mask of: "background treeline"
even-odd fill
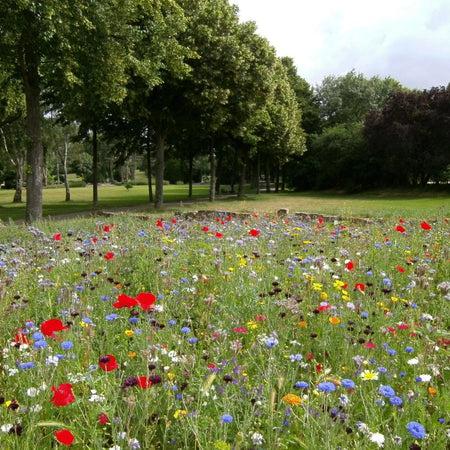
[[[23,185],[27,187],[26,220],[31,221],[42,216],[42,188],[53,180],[66,182],[66,200],[70,200],[68,173],[75,173],[93,185],[93,204],[98,204],[98,182],[130,182],[139,168],[149,175],[149,200],[162,206],[164,181],[192,183],[201,181],[210,183],[210,200],[214,200],[219,185],[228,185],[232,191],[242,194],[244,185],[249,180],[255,188],[276,189],[317,189],[334,188],[361,189],[381,186],[422,184],[449,180],[450,88],[441,87],[422,92],[407,91],[394,79],[367,78],[353,71],[341,77],[328,76],[319,86],[312,87],[299,75],[291,57],[280,58],[268,41],[257,34],[255,24],[240,22],[237,8],[225,0],[91,0],[4,1],[0,4],[0,181],[15,188],[15,201],[21,201]]]

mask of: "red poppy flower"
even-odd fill
[[[205,225],[202,229],[202,231],[207,232],[209,231],[209,228],[206,226]]]
[[[218,232],[214,235],[218,238],[222,238],[223,236],[223,234]]]
[[[99,359],[99,365],[103,371],[112,371],[119,367],[114,356],[108,354],[108,355],[101,356]]]
[[[321,225],[324,221],[323,218],[319,217],[318,220],[318,221]]]
[[[61,234],[54,234],[53,236],[53,240],[56,241],[61,241]]]
[[[102,425],[106,425],[109,421],[109,419],[106,414],[102,412],[99,417],[98,420],[98,422]]]
[[[254,237],[258,236],[261,233],[258,230],[254,229],[253,229],[249,231],[249,234]]]
[[[30,344],[30,342],[27,337],[26,335],[21,332],[15,334],[15,337],[13,342],[17,343],[26,344]]]
[[[150,293],[139,293],[139,294],[135,299],[140,305],[143,310],[146,310],[150,309],[156,300],[156,296],[154,294]]]
[[[138,305],[138,302],[136,298],[133,298],[128,296],[124,294],[122,294],[118,296],[118,301],[112,304],[113,307],[118,308],[122,308],[124,307],[131,308]]]
[[[59,442],[65,445],[70,445],[72,444],[74,440],[74,436],[69,430],[65,429],[62,430],[54,432],[55,436],[58,441]]]
[[[399,265],[396,265],[395,267],[399,272],[404,273],[405,271],[405,269]]]
[[[139,376],[138,378],[137,376],[137,385],[142,388],[144,389],[148,388],[152,386],[152,382],[147,377],[143,376]]]
[[[395,231],[399,231],[399,232],[403,233],[407,230],[403,227],[404,226],[398,225],[395,230]]]
[[[158,220],[156,224],[157,227],[163,227],[163,222],[160,220]]]
[[[375,344],[371,342],[369,342],[364,345],[366,346],[364,347],[373,349],[375,348]]]
[[[365,288],[365,284],[361,283],[356,283],[355,286],[355,290],[359,290],[363,292],[364,292]]]
[[[95,244],[96,242],[97,244],[98,240],[97,238],[93,238],[92,240]]]
[[[49,336],[53,338],[56,338],[55,332],[67,329],[59,319],[49,319],[41,324],[41,331],[45,336]]]
[[[346,266],[349,271],[352,271],[354,268],[354,263],[350,261],[346,263]]]
[[[317,308],[320,311],[325,311],[331,307],[332,306],[328,304],[326,305],[322,305]]]
[[[53,387],[51,388],[54,393],[54,395],[50,401],[56,406],[65,406],[71,403],[75,400],[72,390],[73,386],[69,383],[61,383],[58,388]]]
[[[115,257],[114,253],[110,252],[106,252],[108,253],[103,257],[107,260],[111,260],[114,259],[114,255]]]
[[[431,225],[430,225],[426,222],[425,221],[421,223],[421,228],[425,230],[430,230],[432,228]]]

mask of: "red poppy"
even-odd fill
[[[111,260],[114,259],[114,255],[115,257],[114,253],[110,252],[106,252],[108,253],[103,257],[107,260]]]
[[[323,218],[319,217],[318,220],[318,221],[321,225],[324,221]]]
[[[122,308],[124,307],[131,308],[138,305],[138,302],[136,298],[133,298],[128,296],[124,294],[122,294],[118,296],[118,301],[112,304],[113,307],[118,308]]]
[[[421,228],[425,230],[430,230],[432,228],[431,225],[430,225],[425,221],[421,223]]]
[[[160,220],[158,220],[156,224],[157,227],[163,227],[163,222]]]
[[[45,336],[49,336],[53,338],[56,338],[55,332],[67,329],[59,319],[49,319],[41,324],[41,331]]]
[[[53,236],[53,240],[56,241],[61,241],[61,234],[54,234]]]
[[[320,311],[325,311],[331,307],[331,305],[329,304],[325,304],[327,305],[322,305],[317,308],[319,312]]]
[[[99,359],[99,365],[103,371],[112,371],[119,367],[114,356],[108,354],[108,355],[101,356]]]
[[[147,310],[151,308],[153,304],[156,300],[156,296],[154,294],[150,293],[141,293],[133,300],[136,300],[140,305],[143,310]]]
[[[405,223],[403,219],[399,219],[400,224],[401,223]]]
[[[110,231],[110,227],[107,225],[106,224],[103,228],[104,233],[105,232],[109,232]]]
[[[349,271],[352,271],[354,268],[354,263],[350,261],[346,263],[346,266]]]
[[[58,388],[53,387],[51,388],[54,393],[54,395],[50,401],[56,406],[65,406],[71,403],[75,400],[72,390],[73,386],[69,383],[61,383]]]
[[[405,269],[399,265],[396,265],[395,267],[399,272],[404,273],[405,271]]]
[[[93,238],[92,240],[95,244],[96,242],[97,244],[98,240],[97,238]]]
[[[55,436],[58,441],[59,442],[65,445],[70,445],[72,444],[74,440],[74,436],[69,430],[65,429],[62,430],[54,432]]]
[[[152,386],[152,382],[147,377],[143,376],[139,376],[138,378],[137,376],[137,385],[142,388],[144,389],[148,388]]]
[[[102,425],[106,425],[109,421],[109,419],[106,414],[102,412],[99,417],[98,420],[98,422]]]
[[[249,234],[254,237],[258,236],[261,233],[258,230],[254,229],[253,229],[249,231]]]
[[[209,228],[206,226],[205,225],[202,229],[202,231],[207,232],[209,231]]]
[[[395,231],[399,231],[399,232],[403,233],[407,230],[403,227],[404,226],[398,225],[395,230]]]
[[[363,292],[364,292],[365,288],[365,284],[361,283],[356,283],[355,286],[355,290],[359,290]]]
[[[373,349],[375,348],[375,344],[371,342],[369,342],[364,345],[366,346],[364,347]]]
[[[223,236],[223,234],[218,232],[214,235],[218,238],[222,238]]]
[[[24,333],[20,332],[15,334],[15,337],[13,342],[17,343],[26,344],[30,344],[30,342]]]

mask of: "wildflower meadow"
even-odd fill
[[[0,228],[0,312],[1,316],[0,403],[0,448],[8,450],[65,448],[82,449],[391,449],[446,449],[449,441],[449,382],[450,226],[448,218],[389,219],[372,223],[307,217],[293,214],[282,217],[251,214],[245,216],[216,212],[191,219],[180,214],[145,220],[128,215],[105,218],[42,222],[34,226],[11,226]]]

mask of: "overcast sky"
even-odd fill
[[[320,84],[327,75],[341,76],[354,69],[368,78],[377,75],[383,78],[390,76],[407,88],[428,89],[434,86],[446,86],[450,81],[450,0],[228,0],[232,4],[238,5],[240,11],[239,15],[242,21],[255,21],[258,35],[264,36],[277,51],[278,56],[289,56],[293,58],[299,74],[312,85]]]

